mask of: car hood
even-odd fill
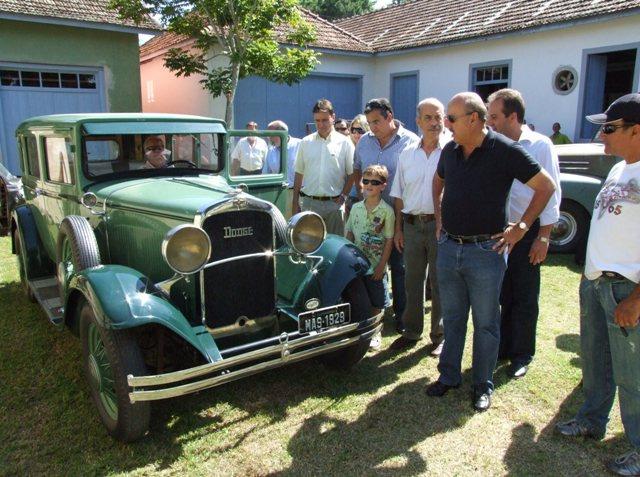
[[[157,177],[107,183],[95,184],[89,187],[87,191],[95,193],[100,201],[106,204],[106,208],[123,208],[182,217],[190,217],[216,203],[229,197],[235,190],[221,177],[209,175],[199,175],[201,176]]]

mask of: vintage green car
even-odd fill
[[[315,357],[334,368],[350,368],[364,357],[373,334],[380,330],[382,315],[374,315],[362,279],[370,265],[360,250],[340,236],[328,235],[321,217],[309,212],[296,215],[287,222],[274,202],[284,207],[286,172],[241,176],[230,175],[228,152],[233,137],[256,133],[247,131],[228,132],[223,121],[195,116],[132,114],[84,114],[37,117],[23,122],[16,131],[22,167],[26,203],[15,208],[10,223],[14,253],[18,255],[20,275],[27,296],[40,304],[53,324],[67,326],[81,338],[84,371],[102,422],[114,437],[125,442],[138,439],[148,431],[151,401],[192,393],[296,361]],[[258,134],[280,136],[286,145],[286,133],[266,130]],[[152,153],[162,156],[162,167],[153,167]]]
[[[560,162],[562,197],[559,220],[552,231],[550,248],[550,252],[569,253],[576,253],[577,261],[582,263],[584,254],[591,216],[596,197],[602,186],[612,166],[621,159],[604,153],[604,146],[601,142],[588,143],[561,145],[554,146]]]

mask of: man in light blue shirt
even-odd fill
[[[362,136],[355,149],[354,162],[354,168],[355,184],[360,197],[362,190],[361,180],[362,171],[371,165],[377,164],[386,166],[389,173],[388,183],[393,184],[400,153],[408,146],[419,142],[418,136],[404,128],[398,121],[394,119],[392,107],[388,99],[384,98],[368,100],[364,110],[371,131]],[[394,247],[388,263],[391,270],[393,305],[396,322],[396,328],[399,333],[402,329],[401,320],[406,302],[404,279],[405,281],[405,273],[403,255]],[[390,186],[383,191],[382,198],[393,207],[394,200],[390,195]],[[404,344],[403,340],[398,344]]]
[[[298,149],[300,143],[300,139],[289,136],[287,144],[287,163],[286,167],[287,197],[286,196],[287,209],[285,213],[285,219],[291,217],[291,208],[294,182],[295,178],[295,161]],[[276,136],[269,137],[270,145],[261,174],[272,174],[281,173],[281,138]],[[280,120],[275,120],[268,124],[267,130],[273,130],[288,131],[288,127],[286,123]]]

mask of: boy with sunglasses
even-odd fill
[[[640,476],[640,364],[637,357],[640,346],[640,241],[640,103],[640,94],[628,94],[613,102],[604,113],[586,116],[590,122],[602,125],[600,135],[605,147],[605,153],[619,156],[624,159],[613,167],[596,199],[591,221],[584,274],[580,286],[580,339],[582,364],[584,403],[573,420],[556,425],[559,434],[571,437],[584,437],[599,440],[604,437],[609,416],[618,389],[622,424],[632,447],[630,451],[609,462],[607,467],[617,475]]]
[[[386,279],[386,268],[393,246],[395,219],[394,210],[382,198],[382,191],[385,189],[388,177],[388,171],[385,166],[373,165],[366,168],[363,173],[362,186],[364,201],[354,204],[345,227],[345,234],[347,238],[360,248],[369,260],[371,265],[369,273],[365,278],[365,284],[373,307],[372,314],[377,314],[388,305],[388,297]],[[371,349],[379,349],[381,338],[379,334],[372,338]]]

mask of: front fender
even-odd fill
[[[320,298],[322,306],[330,306],[340,301],[340,295],[348,283],[355,278],[366,274],[370,266],[369,261],[355,245],[344,238],[336,235],[329,234],[321,247],[314,255],[323,257],[323,261],[315,272],[307,264],[295,264],[287,257],[280,257],[277,264],[278,290],[280,297],[292,303],[294,309],[305,310],[304,303],[311,298]],[[309,259],[311,263],[316,263],[317,259]]]
[[[561,180],[562,200],[571,200],[581,205],[591,215],[594,206],[595,200],[602,187],[603,180],[595,177],[576,174],[561,173]]]
[[[126,329],[151,324],[158,324],[169,329],[189,343],[211,362],[221,359],[220,353],[213,339],[203,326],[193,327],[180,312],[158,292],[154,284],[145,276],[133,269],[119,265],[105,265],[81,271],[70,280],[69,288],[81,292],[92,307],[101,326],[113,329]]]

